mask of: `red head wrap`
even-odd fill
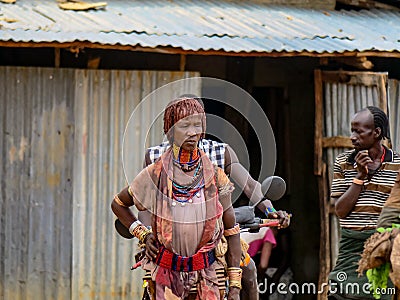
[[[197,99],[191,98],[178,98],[178,99],[171,101],[167,106],[164,113],[164,133],[166,133],[169,141],[172,142],[172,130],[170,133],[170,129],[180,120],[188,116],[195,114],[202,114],[202,125],[203,131],[202,138],[203,138],[206,127],[205,112],[203,107]]]

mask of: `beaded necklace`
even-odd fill
[[[204,181],[203,170],[198,149],[197,148],[193,151],[187,151],[173,144],[173,155],[174,153],[173,161],[174,165],[179,166],[185,173],[194,169],[194,173],[190,182],[184,185],[172,180],[172,198],[173,196],[172,206],[176,206],[177,202],[184,206],[188,203],[192,203],[194,196],[200,197],[200,190],[205,186]]]
[[[197,148],[192,151],[189,151],[177,146],[173,144],[173,164],[181,168],[184,172],[188,172],[196,168],[200,158],[199,152]]]
[[[200,190],[205,187],[204,181],[203,170],[200,162],[199,163],[192,178],[191,182],[186,185],[180,184],[173,180],[172,183],[172,196],[175,201],[171,202],[174,207],[178,201],[183,207],[187,203],[192,203],[194,196],[200,197]]]

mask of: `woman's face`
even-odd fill
[[[173,127],[173,140],[176,145],[183,148],[185,150],[191,151],[195,149],[200,139],[203,132],[202,119],[202,114],[193,114],[182,119],[177,122]]]

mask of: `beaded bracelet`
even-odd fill
[[[137,220],[138,221],[133,222],[130,227],[129,230],[131,234],[137,238],[138,238],[140,243],[144,243],[147,237],[152,231],[144,226],[141,222]]]
[[[265,214],[268,215],[270,213],[276,213],[277,212],[274,207],[267,207],[265,210]]]
[[[129,228],[129,232],[133,235],[133,233],[138,226],[143,225],[139,220],[137,220],[131,224]]]

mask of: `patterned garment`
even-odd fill
[[[216,165],[224,170],[225,158],[225,151],[227,144],[218,142],[210,140],[203,139],[199,141],[199,149],[203,150],[214,165]],[[167,141],[160,144],[160,145],[148,148],[149,157],[152,163],[153,163],[170,147],[170,143]]]
[[[377,222],[382,209],[388,197],[395,182],[396,177],[400,168],[400,158],[397,153],[385,147],[386,153],[382,164],[372,177],[370,181],[364,179],[364,188],[361,192],[353,211],[347,217],[340,219],[340,227],[355,230],[359,230],[372,229],[376,228]],[[334,172],[331,190],[331,197],[337,199],[344,194],[351,185],[353,180],[357,174],[355,158],[356,153],[355,150],[349,150],[337,156],[334,166]]]
[[[159,243],[170,251],[179,254],[181,250],[173,248],[183,246],[187,243],[175,243],[174,238],[186,238],[193,241],[193,237],[183,236],[183,227],[175,222],[173,210],[172,187],[173,170],[171,147],[160,157],[162,158],[140,172],[131,185],[135,206],[140,210],[148,210],[153,212],[152,229]],[[183,271],[177,271],[157,265],[146,257],[142,261],[142,266],[144,270],[150,271],[152,279],[155,283],[155,292],[157,300],[178,298],[183,299],[188,296],[194,286],[197,287],[196,299],[216,300],[220,298],[219,282],[217,271],[220,266],[215,262],[206,268],[196,271],[189,272]],[[201,220],[192,220],[196,225],[202,227],[199,231],[198,242],[195,249],[196,252],[207,252],[213,250],[222,238],[223,232],[223,225],[222,216],[224,208],[219,201],[223,196],[232,193],[233,185],[221,169],[214,166],[202,150],[201,155],[205,185],[203,190],[205,211],[201,216]],[[197,205],[194,201],[191,205]]]

